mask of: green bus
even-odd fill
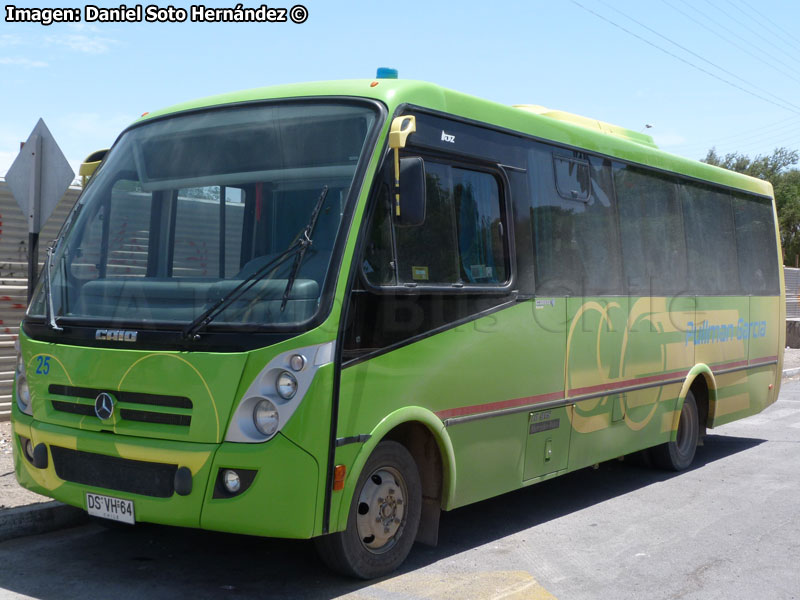
[[[314,538],[324,562],[339,571],[365,579],[397,569],[415,543],[436,544],[440,513],[598,463],[642,451],[653,464],[677,471],[689,467],[705,430],[759,412],[778,398],[784,337],[784,293],[774,199],[769,183],[665,153],[647,136],[601,122],[535,106],[504,106],[422,82],[383,78],[270,87],[200,100],[145,115],[121,134],[92,177],[52,246],[20,332],[13,415],[16,476],[23,487],[84,509],[95,517],[128,523],[147,522],[283,538]]]

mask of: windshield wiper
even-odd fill
[[[56,321],[52,295],[51,278],[51,271],[52,257],[54,250],[55,242],[49,245],[47,251],[47,258],[45,268],[46,305],[46,313],[49,323],[50,328],[56,331],[63,331],[63,328],[59,326]]]
[[[316,204],[310,220],[299,240],[301,247],[299,251],[295,256],[295,261],[289,274],[287,284],[283,294],[280,310],[282,313],[286,306],[298,272],[308,247],[313,244],[312,236],[322,207],[325,201],[329,189],[326,184],[322,189],[320,196]]]
[[[283,297],[280,311],[284,310],[299,267],[306,250],[312,243],[312,236],[320,212],[328,192],[327,184],[323,189],[308,224],[298,239],[294,240],[285,251],[265,264],[245,279],[226,295],[221,298],[189,324],[184,330],[183,335],[184,339],[199,339],[198,331],[210,323],[234,301],[253,287],[266,273],[286,260],[290,255],[295,254],[295,259]]]
[[[267,272],[276,267],[301,248],[302,244],[300,240],[295,240],[284,252],[266,263],[246,278],[232,290],[218,300],[189,324],[184,330],[183,339],[199,339],[197,332],[213,320],[233,302],[253,287]]]

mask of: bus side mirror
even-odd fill
[[[409,157],[400,159],[400,179],[398,204],[399,214],[395,214],[395,223],[400,226],[418,226],[424,224],[426,213],[426,184],[424,162],[421,157]]]
[[[81,177],[81,184],[84,188],[89,179],[94,173],[107,153],[109,149],[104,149],[93,152],[89,155],[80,166],[79,170],[79,174]]]

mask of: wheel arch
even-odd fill
[[[403,407],[388,415],[376,425],[370,434],[370,438],[363,444],[349,470],[338,509],[336,522],[339,530],[346,525],[350,506],[359,477],[369,457],[380,442],[389,439],[403,444],[417,463],[423,488],[423,497],[433,489],[438,489],[438,508],[445,509],[452,504],[455,491],[456,467],[452,443],[442,421],[431,411],[421,407]],[[438,453],[438,470],[424,460],[425,445],[425,435],[434,442]],[[431,540],[435,543],[435,530],[425,535],[426,523],[424,513],[420,526],[422,536],[417,537],[422,541]],[[430,523],[431,528],[438,524],[438,509],[435,523]],[[441,480],[434,481],[437,474]]]
[[[680,391],[673,418],[670,441],[676,441],[679,420],[684,401],[689,391],[693,393],[698,410],[701,428],[701,439],[705,432],[705,428],[713,426],[713,409],[716,405],[717,389],[716,379],[709,366],[701,363],[694,366],[687,375]]]

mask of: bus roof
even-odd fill
[[[666,171],[680,174],[772,197],[772,185],[768,182],[666,152],[657,148],[649,136],[589,118],[528,104],[508,106],[445,88],[428,82],[400,79],[359,79],[291,84],[258,88],[212,96],[183,103],[143,115],[137,122],[180,112],[230,104],[285,98],[316,97],[357,97],[374,99],[386,104],[391,114],[400,104],[409,104],[481,122],[515,132]]]

